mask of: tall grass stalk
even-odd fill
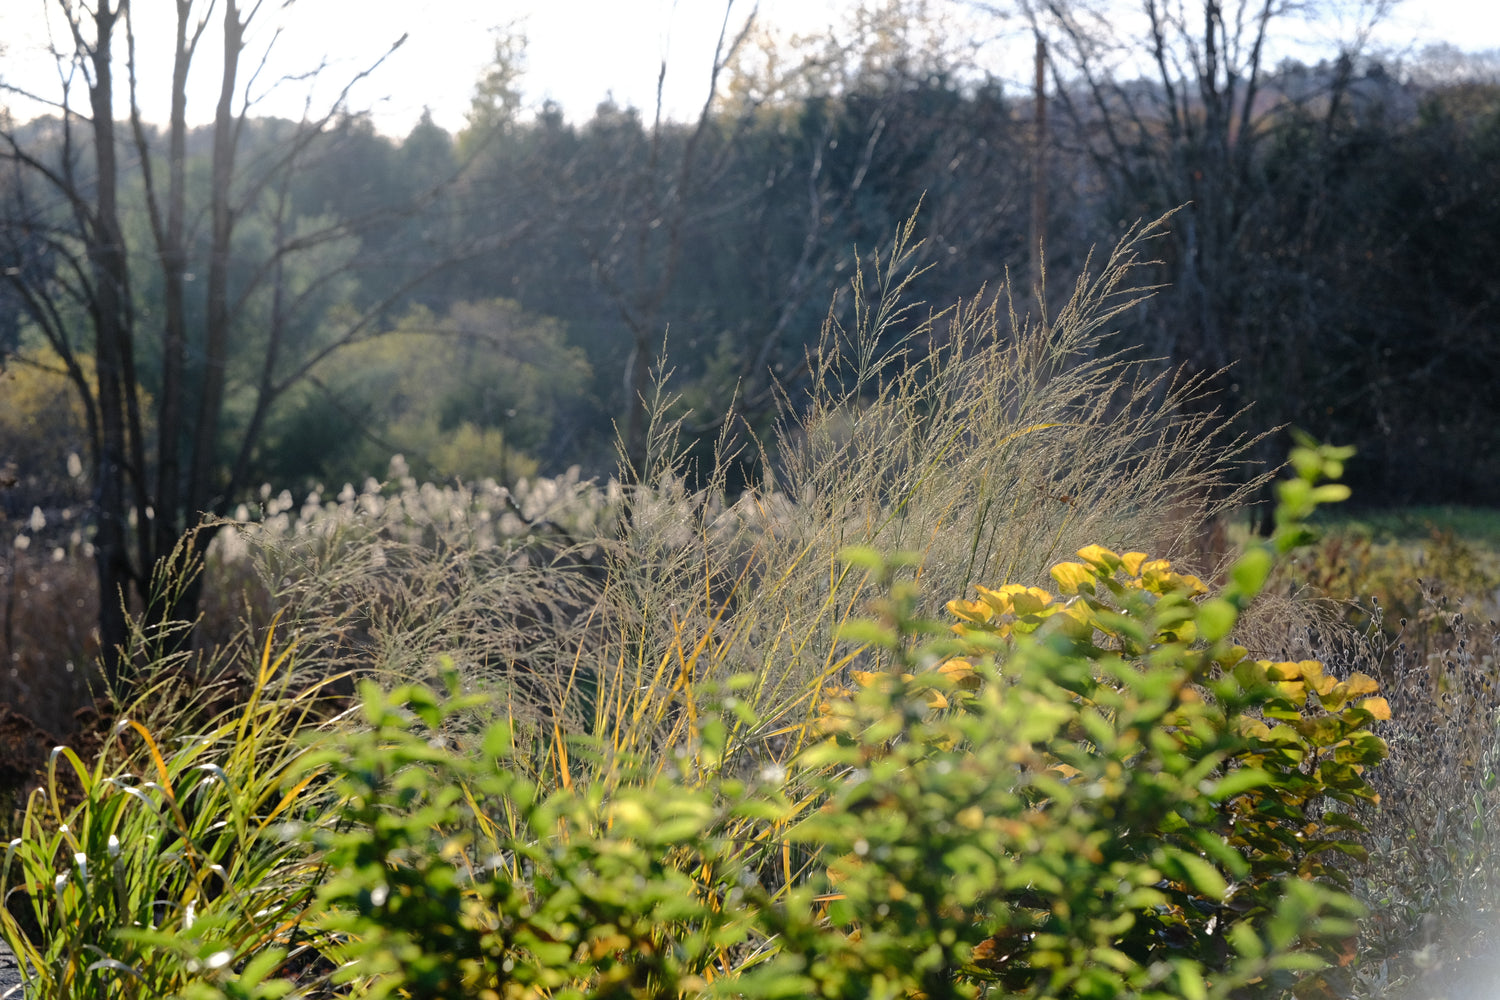
[[[1089,542],[1147,549],[1181,559],[1209,518],[1242,502],[1251,488],[1236,477],[1251,441],[1227,432],[1229,417],[1206,404],[1206,382],[1107,347],[1110,321],[1151,294],[1138,283],[1150,241],[1164,232],[1165,219],[1134,229],[1098,269],[1080,276],[1069,303],[1054,317],[1019,314],[1009,287],[924,317],[908,298],[914,277],[915,221],[905,226],[886,257],[860,269],[853,282],[850,326],[831,316],[810,359],[805,398],[788,398],[776,439],[759,444],[766,481],[731,502],[725,491],[723,445],[705,489],[690,492],[665,391],[658,392],[652,425],[654,465],[641,476],[620,538],[606,548],[610,570],[601,614],[625,627],[606,630],[605,687],[630,702],[629,728],[648,722],[658,738],[673,739],[692,684],[749,671],[758,681],[746,695],[763,725],[738,736],[756,760],[778,759],[853,654],[837,641],[841,627],[865,605],[867,581],[837,558],[848,545],[917,553],[914,571],[930,603],[965,595],[973,583],[1038,582],[1049,564]],[[618,700],[602,704],[595,726],[621,725]]]

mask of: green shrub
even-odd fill
[[[340,940],[341,977],[362,996],[974,996],[989,990],[1038,997],[1222,997],[1277,994],[1346,954],[1359,910],[1324,855],[1358,852],[1347,839],[1358,823],[1330,806],[1372,796],[1361,772],[1385,753],[1368,725],[1387,711],[1365,677],[1334,681],[1314,665],[1253,662],[1227,636],[1311,505],[1339,494],[1313,482],[1339,455],[1307,449],[1296,456],[1304,474],[1282,489],[1286,530],[1239,561],[1223,594],[1201,601],[1201,584],[1163,564],[1091,547],[1053,572],[1069,600],[1015,589],[986,608],[959,602],[960,636],[917,618],[915,588],[870,552],[853,554],[888,592],[880,620],[845,628],[866,663],[857,692],[827,694],[815,738],[779,766],[743,773],[732,733],[763,724],[731,688],[697,698],[688,739],[643,758],[596,740],[556,738],[542,747],[551,776],[538,776],[534,749],[518,748],[514,719],[495,720],[454,750],[476,701],[412,686],[385,696],[371,684],[362,692],[368,726],[307,762],[335,775],[342,802],[337,821],[312,835],[330,868],[314,923]]]
[[[294,409],[272,427],[265,457],[267,472],[288,483],[309,478],[358,482],[382,469],[393,453],[401,452],[422,479],[475,481],[487,475],[508,483],[537,473],[538,459],[557,465],[559,441],[592,406],[586,391],[593,375],[582,350],[570,345],[564,327],[555,320],[527,313],[511,300],[490,299],[477,302],[455,302],[441,318],[416,306],[390,330],[352,344],[314,371],[314,382],[293,392]]]
[[[653,763],[618,764],[612,773],[620,783],[608,793],[599,779],[543,793],[517,760],[509,719],[486,726],[476,755],[448,750],[441,735],[473,701],[435,696],[424,687],[407,687],[387,695],[367,684],[362,699],[368,728],[314,759],[337,774],[344,802],[339,822],[315,835],[332,873],[320,889],[318,925],[341,938],[342,975],[369,997],[674,996],[704,991],[729,953],[754,933],[753,914],[740,899],[749,856],[765,852],[730,834],[750,822],[763,822],[791,807],[775,793],[750,795],[742,782],[700,783],[656,777]],[[702,763],[722,741],[722,727],[713,727],[696,750]]]

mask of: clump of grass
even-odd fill
[[[307,747],[300,737],[322,719],[321,691],[295,682],[290,649],[275,653],[268,637],[246,700],[214,715],[211,707],[215,684],[190,685],[173,668],[143,679],[137,693],[92,752],[59,746],[50,756],[42,785],[29,796],[19,835],[8,845],[0,873],[7,904],[0,912],[0,936],[23,962],[27,995],[52,997],[175,996],[191,984],[234,976],[286,975],[305,944],[299,937],[301,914],[317,883],[317,861],[286,828],[317,821],[325,804],[316,774],[288,779]]]
[[[473,486],[417,484],[396,460],[390,484],[368,483],[357,493],[351,486],[326,503],[316,492],[297,510],[288,494],[269,499],[261,520],[228,524],[208,555],[223,576],[233,572],[246,582],[244,603],[256,628],[275,610],[298,639],[304,669],[326,673],[354,671],[391,685],[430,678],[440,657],[451,657],[470,683],[496,690],[537,711],[555,706],[560,677],[571,668],[575,642],[596,601],[600,538],[607,536],[608,498],[595,484],[580,482],[577,473],[508,489],[488,481]]]
[[[1383,799],[1372,816],[1365,890],[1377,915],[1372,953],[1384,960],[1384,975],[1425,995],[1442,982],[1465,976],[1495,951],[1500,929],[1500,789],[1500,691],[1496,666],[1500,659],[1500,631],[1492,620],[1472,621],[1431,588],[1420,592],[1425,614],[1410,620],[1394,638],[1378,631],[1384,622],[1377,607],[1367,608],[1373,622],[1367,635],[1371,660],[1382,669],[1394,714],[1383,734],[1391,746],[1391,757],[1373,780]],[[1490,963],[1486,977],[1500,972]]]
[[[747,672],[759,679],[750,696],[759,716],[772,721],[757,736],[771,747],[845,665],[834,639],[867,594],[836,557],[848,545],[915,552],[923,594],[965,595],[973,583],[1035,582],[1051,562],[1089,542],[1153,549],[1180,559],[1209,519],[1247,495],[1235,478],[1250,441],[1226,432],[1229,417],[1204,405],[1204,383],[1106,349],[1110,321],[1150,293],[1135,282],[1150,241],[1163,231],[1160,221],[1133,230],[1097,271],[1080,276],[1069,304],[1056,317],[1019,314],[1008,283],[996,294],[926,315],[907,300],[915,223],[907,225],[887,255],[860,269],[852,287],[853,315],[847,326],[831,318],[811,356],[806,398],[786,398],[782,426],[774,440],[758,444],[765,480],[734,500],[725,491],[726,431],[714,470],[696,470],[708,486],[690,492],[665,387],[655,402],[650,466],[638,475],[621,536],[605,549],[611,572],[601,601],[610,619],[626,626],[609,633],[603,685],[639,711],[639,697],[659,702],[644,714],[665,719],[683,687],[684,651],[693,651],[694,682]]]

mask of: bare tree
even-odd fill
[[[1243,287],[1251,232],[1276,192],[1266,179],[1261,151],[1273,121],[1293,102],[1317,101],[1327,121],[1337,116],[1357,58],[1374,24],[1390,10],[1395,0],[1358,0],[1355,34],[1344,40],[1325,85],[1316,93],[1290,94],[1276,85],[1269,59],[1277,35],[1312,23],[1328,5],[1287,0],[1145,0],[1132,4],[1077,0],[1018,0],[1016,8],[1039,39],[1047,39],[1056,98],[1070,127],[1070,135],[1114,190],[1117,210],[1148,216],[1183,205],[1173,225],[1171,261],[1177,312],[1158,328],[1160,342],[1151,346],[1202,371],[1213,372],[1247,353],[1237,326],[1228,322]]]
[[[291,179],[319,140],[346,115],[349,89],[381,63],[403,38],[347,84],[320,114],[306,115],[268,152],[241,156],[258,98],[276,84],[260,82],[270,44],[252,64],[247,43],[265,0],[177,0],[166,141],[143,120],[138,94],[140,70],[130,0],[53,0],[68,35],[52,47],[59,88],[48,96],[6,80],[4,90],[49,105],[49,120],[0,129],[0,159],[10,174],[8,209],[0,217],[0,253],[9,258],[4,273],[30,320],[56,352],[85,408],[91,450],[101,649],[108,676],[123,680],[128,600],[138,600],[152,623],[195,618],[196,590],[154,591],[152,580],[200,553],[212,536],[198,530],[206,514],[223,513],[244,487],[270,408],[324,357],[370,332],[383,308],[433,267],[413,268],[406,284],[315,337],[296,335],[322,294],[348,270],[365,219],[325,219],[308,228],[291,215]],[[223,62],[214,117],[207,195],[194,199],[188,181],[188,79],[197,51],[212,30],[222,44]],[[150,230],[149,246],[130,246],[122,220],[121,184],[139,180]],[[252,219],[270,234],[251,260],[242,255],[242,224]],[[231,385],[251,400],[248,418],[228,423],[225,400]],[[140,312],[135,297],[149,280],[160,283],[161,308]],[[123,64],[129,110],[125,136],[115,118]],[[138,364],[147,345],[161,365],[148,383]],[[192,301],[188,283],[202,274],[202,301]],[[231,365],[248,342],[257,349],[247,364]],[[153,414],[143,413],[146,384],[152,385]],[[40,248],[49,258],[46,268],[28,264]]]

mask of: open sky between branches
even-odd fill
[[[555,100],[573,120],[586,119],[602,99],[649,110],[655,106],[658,71],[664,59],[668,67],[662,98],[669,118],[694,118],[703,101],[716,38],[724,19],[725,5],[717,0],[520,0],[498,4],[481,0],[456,0],[417,8],[406,0],[301,0],[282,10],[268,3],[255,20],[252,51],[263,51],[277,27],[284,28],[257,83],[262,114],[299,118],[308,94],[306,86],[273,87],[280,77],[307,73],[325,63],[322,96],[330,100],[352,76],[374,64],[399,37],[407,41],[349,95],[350,110],[369,111],[382,133],[403,135],[427,108],[445,129],[461,129],[476,79],[493,58],[496,33],[515,29],[527,37],[523,90],[529,107]],[[1371,42],[1394,55],[1445,42],[1471,52],[1500,49],[1500,5],[1461,0],[1406,0],[1380,25]],[[0,81],[42,94],[54,91],[57,70],[48,54],[49,31],[63,30],[56,0],[9,0],[0,7]],[[930,6],[985,46],[983,69],[1003,79],[1028,80],[1030,49],[1021,23],[976,13],[967,0],[931,0]],[[854,0],[760,0],[759,22],[789,34],[823,33],[843,23]],[[161,0],[137,4],[137,33],[143,62],[170,59],[173,6]],[[1300,49],[1284,54],[1309,61],[1332,52],[1336,39],[1347,36],[1352,23],[1336,11],[1353,9],[1353,0],[1333,0],[1331,14],[1313,24]],[[195,124],[212,119],[217,73],[214,45],[204,44],[195,63],[188,113]],[[11,93],[2,102],[23,119],[44,109]],[[148,118],[165,118],[166,95],[141,94]],[[737,0],[730,14],[739,24],[755,5]]]

